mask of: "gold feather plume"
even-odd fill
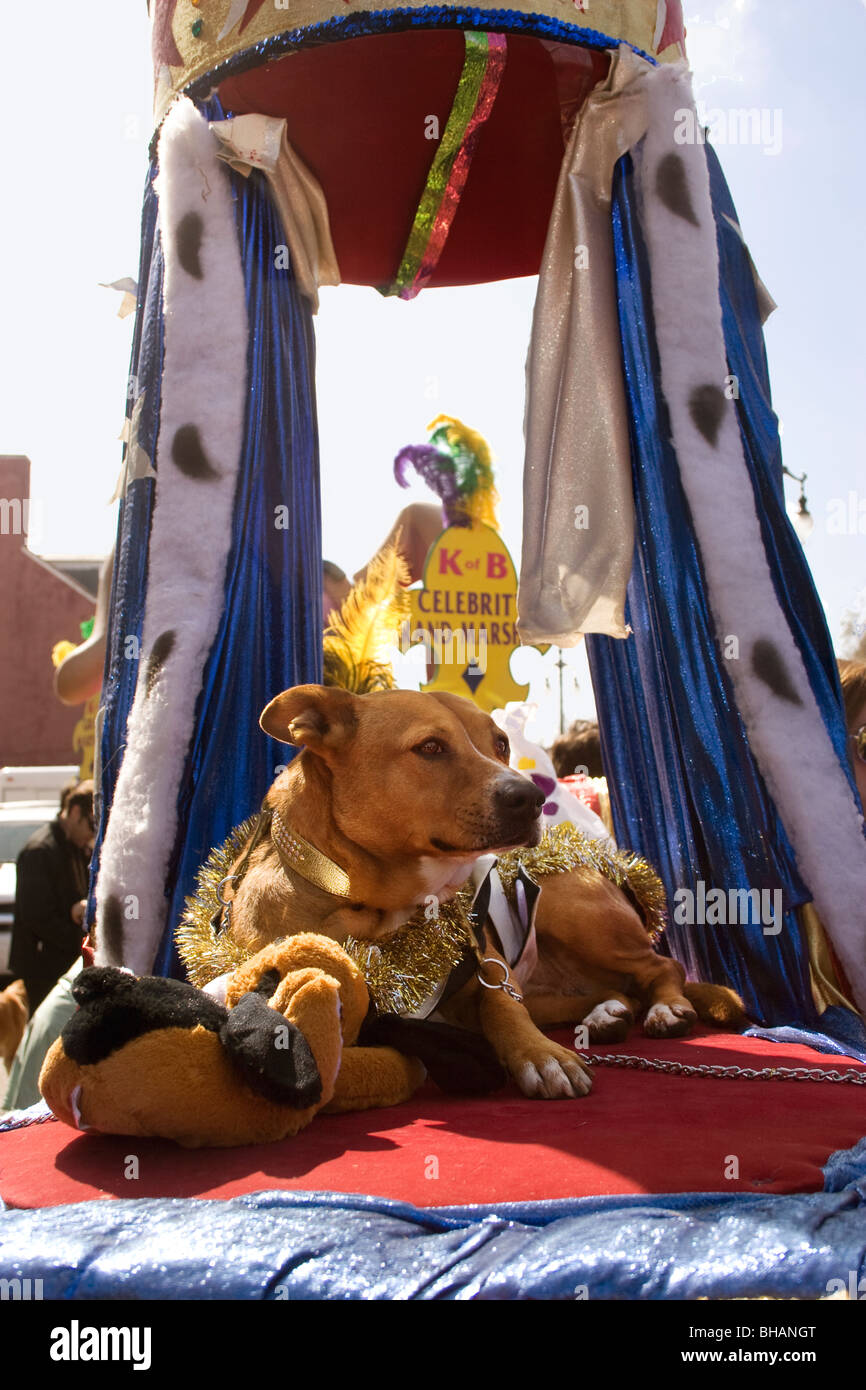
[[[436,417],[427,427],[431,434],[431,443],[437,447],[446,446],[454,459],[460,480],[460,507],[471,521],[486,524],[498,532],[499,528],[498,509],[500,498],[495,484],[490,447],[482,435],[455,417],[442,414]]]
[[[364,578],[353,587],[338,613],[332,613],[323,641],[323,684],[337,686],[358,694],[395,687],[395,681],[388,653],[391,647],[398,645],[401,625],[410,616],[411,602],[408,591],[410,577],[406,563],[398,548],[399,536],[371,561]]]

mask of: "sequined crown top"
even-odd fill
[[[155,80],[155,116],[158,124],[176,94],[185,92],[196,97],[227,75],[270,61],[300,47],[410,28],[471,28],[522,34],[602,48],[625,42],[647,55],[667,62],[683,55],[684,32],[682,0],[527,0],[526,5],[501,8],[487,0],[477,0],[471,7],[453,0],[431,5],[423,0],[404,0],[390,5],[380,0],[149,0]]]

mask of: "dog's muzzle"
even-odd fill
[[[517,774],[502,774],[494,789],[492,808],[497,828],[496,844],[537,844],[539,836],[539,815],[545,799],[543,792],[528,779]]]

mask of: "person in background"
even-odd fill
[[[856,782],[862,807],[866,810],[866,663],[857,661],[839,661],[839,666],[847,729]]]
[[[410,584],[423,578],[425,562],[430,548],[447,525],[443,517],[443,508],[439,505],[414,502],[401,510],[387,536],[375,553],[373,560],[392,544],[396,544],[406,563]],[[363,579],[370,564],[354,574],[355,583]]]
[[[9,965],[14,974],[24,980],[32,1015],[62,974],[66,972],[80,954],[83,939],[90,854],[94,843],[93,782],[81,782],[67,795],[56,818],[32,836],[18,857],[15,910]]]
[[[549,751],[558,779],[571,793],[603,820],[612,838],[614,834],[608,787],[603,768],[598,723],[587,720],[577,720],[554,743]]]
[[[324,559],[322,566],[323,573],[322,584],[323,591],[322,600],[323,624],[327,627],[332,611],[339,611],[343,603],[351,590],[352,586],[345,573],[340,567],[333,562]]]
[[[414,583],[423,577],[425,561],[429,550],[444,528],[442,509],[439,505],[413,503],[401,510],[387,536],[366,566],[356,572],[353,580],[349,580],[344,571],[332,561],[323,560],[323,620],[326,627],[331,611],[339,609],[351,590],[354,583],[360,583],[365,577],[368,569],[378,556],[392,544],[396,544],[406,564],[409,584]]]
[[[553,743],[550,755],[559,778],[582,774],[591,778],[602,778],[604,774],[601,758],[601,751],[598,725],[595,721],[577,720]]]

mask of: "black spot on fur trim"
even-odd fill
[[[656,172],[656,194],[671,212],[696,227],[700,225],[692,204],[685,166],[681,156],[675,153],[669,153],[660,160]]]
[[[698,387],[693,390],[689,399],[689,412],[694,425],[706,440],[715,448],[727,401],[722,390],[713,384],[707,384]]]
[[[756,676],[766,684],[777,697],[796,705],[802,705],[802,699],[792,682],[783,659],[776,646],[770,639],[759,639],[753,646],[751,656],[752,668]]]
[[[172,461],[184,475],[194,480],[211,480],[220,476],[209,460],[200,439],[198,427],[194,424],[185,424],[176,430],[172,444]]]
[[[176,229],[176,248],[179,261],[183,269],[194,278],[203,280],[203,271],[201,266],[200,255],[203,233],[203,220],[197,212],[189,212],[179,222]]]
[[[145,694],[148,698],[152,693],[159,675],[174,648],[176,637],[174,630],[166,630],[155,639],[148,658],[145,675]]]
[[[102,904],[102,913],[98,931],[98,943],[101,954],[110,960],[119,964],[123,961],[123,949],[124,939],[122,905],[116,895],[108,895]]]

